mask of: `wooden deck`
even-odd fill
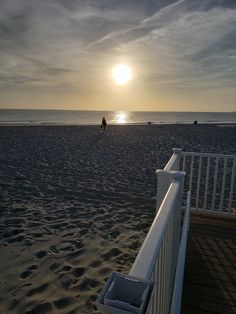
[[[188,241],[183,292],[182,309],[181,314],[202,314],[217,313],[227,314],[236,313],[236,214],[234,219],[225,219],[222,217],[212,217],[208,215],[204,215],[200,214],[191,214],[190,231]]]

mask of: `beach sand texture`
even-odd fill
[[[93,126],[67,127],[0,127],[0,181],[1,187],[0,214],[0,313],[98,313],[94,305],[98,293],[112,270],[128,273],[155,215],[156,176],[155,170],[164,166],[172,154],[172,147],[179,147],[189,151],[227,153],[232,154],[236,152],[236,128],[225,128],[212,125],[170,125],[128,126],[109,126],[104,134],[99,127]]]

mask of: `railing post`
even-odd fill
[[[170,169],[172,170],[176,170],[175,171],[181,170],[179,169],[180,163],[180,161],[182,150],[181,148],[173,148],[172,150],[174,155],[178,156],[177,157],[174,169]]]
[[[179,250],[179,246],[181,235],[181,226],[182,206],[183,192],[184,178],[186,174],[185,172],[179,171],[174,171],[173,170],[172,175],[174,181],[179,181],[180,183],[180,187],[179,191],[178,196],[176,199],[174,213],[174,223],[172,237],[173,246],[172,259],[172,263],[174,263],[172,267],[172,269],[175,273],[175,263],[177,260]],[[174,273],[172,273],[172,280],[174,280]]]
[[[158,170],[156,171],[157,177],[157,188],[156,205],[156,210],[158,211],[159,208],[170,185],[171,179],[172,181],[172,175],[171,177],[170,172],[163,170]]]
[[[165,170],[158,170],[156,171],[157,177],[157,185],[156,206],[156,210],[158,210],[170,185],[173,179],[173,174],[171,174],[171,171],[179,171],[180,160],[182,151],[182,149],[178,148],[173,148],[173,154],[171,158],[164,169]]]

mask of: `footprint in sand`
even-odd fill
[[[112,248],[111,250],[103,254],[103,256],[104,260],[108,261],[109,260],[113,257],[115,257],[121,254],[122,252],[120,249],[116,248]]]
[[[14,238],[8,240],[9,243],[21,242],[26,238],[23,236],[18,236]]]
[[[49,251],[55,254],[59,254],[60,252],[56,247],[55,245],[51,246],[50,247],[49,249],[51,250]]]
[[[83,275],[85,271],[85,268],[83,267],[76,267],[78,268],[74,268],[72,273],[77,277],[79,277]]]
[[[68,232],[70,233],[67,233],[61,236],[64,238],[71,237],[75,234],[72,232]]]
[[[27,294],[28,297],[30,297],[36,294],[39,294],[45,291],[49,285],[50,284],[46,283],[36,288],[31,289]]]
[[[99,268],[98,273],[103,276],[108,274],[111,273],[112,269],[109,267],[104,267],[100,269]]]
[[[56,301],[54,301],[54,303],[55,307],[59,310],[63,309],[67,307],[73,303],[73,299],[68,297],[67,298],[63,298]]]
[[[99,283],[97,280],[89,278],[84,278],[84,279],[80,285],[79,286],[79,287],[82,291],[97,287]]]
[[[54,263],[50,265],[49,269],[52,271],[56,270],[60,265],[61,264],[55,263]]]
[[[80,249],[69,254],[68,256],[68,260],[77,258],[78,257],[84,253],[85,251],[85,249],[81,248],[83,249]]]
[[[29,277],[32,273],[32,271],[27,270],[25,271],[24,272],[20,274],[20,278],[23,279],[25,279]]]
[[[40,238],[44,235],[42,233],[38,233],[34,232],[36,233],[31,233],[31,236],[34,238]]]
[[[68,272],[66,271],[70,271],[72,268],[72,267],[68,265],[64,265],[66,266],[63,266],[62,270]]]
[[[33,264],[34,265],[31,265],[27,268],[30,270],[35,270],[39,267],[38,266]]]
[[[100,260],[96,260],[92,262],[89,266],[96,268],[96,267],[100,266],[102,262]]]
[[[47,255],[47,252],[45,251],[40,251],[36,253],[35,256],[37,259],[41,259]]]
[[[71,270],[73,268],[71,267],[72,266],[66,265],[56,271],[55,272],[56,275],[60,274],[60,276],[63,276],[63,274]]]
[[[62,273],[59,277],[62,287],[66,290],[70,289],[70,288],[78,282],[76,278],[72,275],[69,273]]]
[[[32,275],[33,271],[37,269],[39,267],[36,265],[32,265],[28,266],[26,270],[20,274],[20,278],[22,279],[26,279],[27,278],[31,275]]]
[[[49,303],[44,303],[39,305],[38,305],[30,311],[28,312],[27,310],[26,314],[34,314],[32,313],[42,314],[51,313],[52,309],[52,305]]]

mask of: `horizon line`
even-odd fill
[[[102,110],[84,109],[54,109],[48,108],[50,109],[40,108],[0,108],[0,110],[26,110],[45,111],[82,111],[101,112],[171,112],[178,113],[176,112],[189,113],[236,113],[236,111],[181,111],[176,111],[166,110],[168,111],[158,110],[155,111],[151,110],[112,110]]]

